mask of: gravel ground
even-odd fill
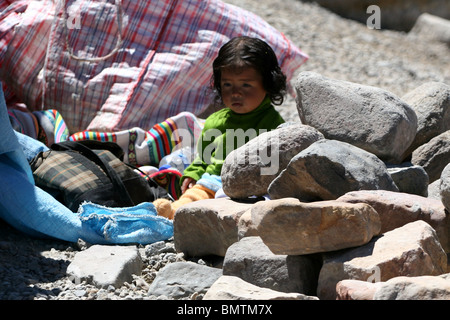
[[[66,270],[77,252],[86,249],[89,245],[82,241],[75,243],[70,243],[54,240],[33,239],[17,231],[0,219],[0,300],[160,300],[170,300],[170,297],[148,296],[149,286],[156,276],[158,271],[169,263],[181,261],[189,261],[210,266],[214,266],[213,261],[209,262],[203,259],[185,258],[183,254],[175,251],[173,239],[152,244],[138,247],[143,261],[143,270],[141,276],[133,275],[132,283],[126,283],[120,288],[109,287],[104,289],[100,289],[91,284],[84,282],[78,283],[66,275]],[[193,294],[189,299],[201,299],[203,294]]]
[[[274,0],[228,0],[227,2],[244,8],[257,14],[281,31],[306,53],[310,56],[309,61],[301,67],[299,71],[314,71],[329,77],[380,87],[400,96],[428,81],[438,81],[450,83],[449,48],[445,45],[420,39],[402,32],[369,29],[363,24],[342,18],[312,3],[304,3],[298,0],[280,0],[274,5]],[[67,277],[65,271],[77,251],[83,250],[85,243],[69,243],[53,240],[42,240],[32,239],[16,231],[0,220],[0,300],[96,300],[159,299],[147,296],[148,286],[152,281],[160,268],[170,262],[186,260],[184,256],[175,252],[172,241],[166,241],[163,252],[153,250],[152,245],[140,247],[144,263],[143,274],[118,289],[111,288],[99,289],[85,283],[77,284]],[[279,109],[286,121],[299,121],[294,100],[291,96]],[[195,262],[208,264],[203,259]]]

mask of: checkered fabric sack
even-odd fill
[[[4,82],[7,104],[15,98],[24,103],[30,111],[52,109],[59,110],[71,134],[85,130],[114,132],[138,127],[148,131],[155,124],[184,111],[189,111],[196,115],[207,109],[212,100],[210,85],[212,65],[220,47],[233,37],[243,35],[261,38],[271,45],[278,57],[280,66],[289,80],[308,57],[284,35],[255,14],[218,0],[30,0],[0,0],[0,79]]]
[[[144,177],[136,172],[131,167],[120,160],[122,149],[113,143],[106,142],[90,141],[84,143],[68,141],[52,145],[52,149],[38,154],[30,163],[36,185],[54,196],[58,200],[76,213],[80,204],[86,201],[110,207],[131,207],[143,202],[151,202],[160,197],[170,198],[166,190],[160,186],[152,179],[148,177]]]

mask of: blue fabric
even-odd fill
[[[43,152],[49,150],[49,149],[46,145],[39,141],[31,138],[28,136],[24,134],[14,131],[15,135],[17,139],[17,142],[25,156],[28,164],[38,153],[42,151]]]
[[[136,243],[145,244],[168,239],[173,235],[173,222],[163,217],[157,216],[155,206],[150,203],[143,203],[137,206],[126,208],[107,208],[88,203],[82,204],[78,213],[73,212],[59,202],[49,194],[35,185],[30,166],[28,160],[33,158],[39,151],[46,150],[46,146],[32,138],[15,132],[11,126],[0,82],[0,217],[17,229],[32,236],[39,237],[49,237],[71,242],[81,239],[93,244],[117,244]]]
[[[126,208],[108,208],[92,203],[85,203],[81,206],[80,217],[83,229],[89,233],[93,231],[107,242],[114,243],[131,243],[135,242],[144,243],[152,243],[164,239],[173,234],[173,221],[157,216],[155,208],[152,203],[145,202],[134,207]]]
[[[212,175],[208,173],[204,173],[201,177],[197,182],[197,184],[199,184],[215,192],[222,188],[222,184],[221,177],[217,175]]]

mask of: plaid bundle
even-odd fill
[[[92,162],[85,160],[87,159],[75,151],[63,152],[56,152],[52,150],[40,154],[33,165],[34,169],[33,174],[37,185],[47,188],[69,193],[70,194],[79,194],[110,184],[111,182],[101,168]],[[131,177],[122,162],[106,150],[94,151],[106,160],[111,167],[117,172],[119,176],[125,179]]]
[[[52,146],[53,150],[40,152],[30,163],[36,185],[51,194],[58,200],[74,212],[78,211],[79,205],[86,201],[109,207],[128,207],[136,205],[142,202],[150,202],[158,198],[167,196],[167,191],[149,178],[144,178],[123,162],[112,151],[105,149],[94,149],[75,143],[63,143]],[[100,143],[95,143],[100,147]]]
[[[43,1],[18,0],[14,1],[0,0],[0,77],[6,86],[5,93],[8,101],[16,99],[26,104],[30,110],[55,109],[61,113],[70,132],[79,132],[84,130],[101,131],[119,131],[138,127],[148,131],[154,125],[183,111],[188,111],[197,114],[206,109],[211,101],[210,82],[212,63],[220,47],[233,36],[246,35],[262,38],[272,46],[279,59],[280,65],[289,81],[297,68],[307,59],[307,55],[294,45],[282,34],[256,15],[218,0],[107,0],[95,1],[91,0]]]

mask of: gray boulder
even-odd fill
[[[204,296],[203,300],[243,300],[247,301],[252,300],[260,301],[277,300],[319,300],[317,297],[304,295],[299,293],[285,293],[266,288],[259,287],[245,281],[238,277],[223,275],[214,283]],[[231,307],[237,308],[241,306],[248,314],[255,314],[255,312],[261,312],[261,314],[271,314],[270,304],[260,304],[258,310],[250,309],[251,306],[246,304],[238,305],[232,305],[222,304],[222,314],[227,314],[227,312],[231,312]],[[233,314],[237,314],[235,310]],[[263,310],[262,307],[266,307]]]
[[[438,82],[429,82],[422,85],[402,96],[402,99],[412,107],[416,114],[417,118],[417,131],[414,140],[404,154],[405,159],[410,156],[413,151],[422,145],[428,142],[433,138],[450,129],[450,86],[444,83]]]
[[[418,148],[412,153],[411,162],[412,164],[422,166],[427,173],[429,178],[429,182],[431,183],[439,179],[443,170],[448,163],[450,163],[450,130],[447,131],[433,138],[428,142]]]
[[[267,194],[267,188],[272,181],[287,165],[293,156],[306,148],[314,142],[324,138],[322,134],[315,129],[309,126],[301,124],[293,124],[283,126],[275,130],[263,133],[249,141],[247,144],[231,152],[226,158],[222,168],[221,177],[225,194],[232,198],[240,199],[252,196],[263,196]]]
[[[441,175],[440,184],[440,195],[442,202],[447,210],[450,214],[450,162],[444,169]]]
[[[69,265],[67,269],[67,273],[72,280],[76,283],[80,283],[85,281],[94,285],[99,288],[107,288],[108,286],[121,287],[125,281],[131,283],[133,279],[133,274],[140,275],[142,270],[143,262],[136,246],[124,246],[118,245],[114,246],[106,245],[93,245],[87,249],[76,254],[74,259]]]
[[[290,255],[274,254],[270,250],[263,242],[260,237],[253,236],[243,238],[229,247],[225,256],[223,263],[223,274],[238,277],[254,285],[282,292],[296,292],[311,295],[315,295],[317,283],[317,279],[321,264],[314,255]]]
[[[358,190],[381,190],[399,191],[387,170],[386,166],[382,161],[372,154],[359,148],[344,142],[324,139],[316,142],[293,158],[287,167],[270,185],[268,190],[271,199],[278,199],[286,197],[294,197],[303,201],[331,200],[343,195],[348,192]]]
[[[337,140],[349,143],[374,154],[385,162],[401,163],[403,154],[415,137],[417,126],[417,118],[413,109],[405,102],[391,93],[376,87],[366,86],[350,82],[330,79],[313,72],[303,72],[298,76],[295,86],[297,94],[297,108],[302,123],[312,126],[324,134],[325,138]]]
[[[148,293],[149,295],[158,296],[163,296],[174,299],[180,299],[187,298],[195,293],[205,294],[212,285],[222,274],[222,270],[220,269],[198,264],[191,262],[175,262],[167,265],[159,271],[156,277],[150,286]]]
[[[434,41],[438,41],[446,44],[450,47],[450,20],[437,16],[427,13],[422,13],[418,18],[416,22],[410,32],[410,34],[416,35],[424,39],[428,39]]]
[[[399,165],[395,165],[387,164],[387,169],[393,180],[397,186],[400,192],[419,195],[427,198],[428,194],[429,178],[427,172],[420,166],[411,164],[410,161]]]

